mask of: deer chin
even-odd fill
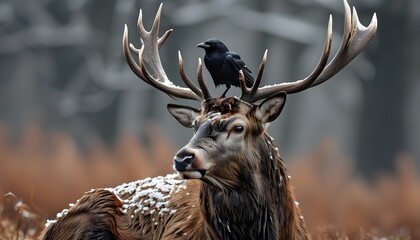
[[[204,177],[206,173],[206,170],[186,170],[184,171],[179,171],[177,172],[180,177],[184,179],[200,179]]]

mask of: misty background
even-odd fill
[[[0,0],[0,123],[17,142],[30,124],[39,124],[46,133],[58,130],[68,132],[82,150],[98,140],[111,146],[122,135],[134,136],[147,144],[151,126],[158,127],[176,147],[182,147],[192,137],[192,130],[181,127],[167,112],[166,103],[186,104],[199,108],[198,102],[172,99],[136,78],[127,65],[123,57],[121,43],[124,24],[128,25],[130,42],[140,47],[136,26],[138,11],[142,7],[147,30],[149,29],[161,1],[107,0],[31,0]],[[311,151],[324,141],[333,140],[342,154],[354,160],[359,172],[369,178],[375,170],[393,172],[395,160],[400,154],[407,154],[420,162],[420,32],[420,0],[373,0],[357,1],[353,0],[348,3],[357,8],[361,23],[368,25],[375,11],[378,18],[378,32],[364,52],[342,71],[324,84],[300,93],[289,95],[283,113],[270,127],[269,132],[275,139],[282,156],[286,161],[294,156]],[[258,0],[231,0],[195,1],[164,1],[160,33],[173,27],[174,31],[160,51],[163,66],[170,79],[178,85],[184,86],[179,76],[177,51],[181,50],[186,71],[190,79],[196,80],[197,59],[204,57],[204,51],[195,46],[211,37],[218,37],[233,51],[239,53],[251,71],[256,73],[265,49],[270,50],[262,85],[298,80],[306,77],[316,65],[324,44],[329,13],[333,14],[333,56],[340,43],[343,30],[344,10],[342,1],[312,0]],[[214,89],[210,75],[204,69],[205,79],[215,95],[221,94],[225,88]],[[237,90],[230,90],[229,94],[240,94]]]

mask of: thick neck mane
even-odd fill
[[[238,180],[239,185],[235,188],[224,189],[224,190],[214,188],[203,182],[200,194],[201,208],[204,217],[209,226],[206,232],[214,239],[296,239],[298,226],[297,223],[300,218],[299,210],[295,206],[295,202],[286,171],[276,147],[274,147],[272,138],[264,133],[264,140],[258,141],[261,159],[261,168],[258,175],[254,174],[244,165]]]

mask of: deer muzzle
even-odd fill
[[[199,179],[205,176],[206,170],[204,169],[197,168],[197,158],[195,153],[186,149],[181,149],[175,156],[173,160],[173,169],[178,172],[181,178],[188,179]]]

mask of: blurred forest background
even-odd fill
[[[123,26],[127,22],[130,32],[130,41],[139,46],[135,24],[139,8],[143,8],[146,22],[150,25],[159,5],[159,1],[109,0],[96,1],[76,0],[69,1],[51,0],[28,1],[14,0],[0,3],[0,122],[8,128],[14,138],[19,139],[29,124],[38,123],[46,131],[59,129],[69,133],[80,146],[85,147],[98,140],[111,144],[121,135],[129,134],[143,139],[148,125],[152,123],[165,131],[178,148],[191,137],[191,132],[181,127],[167,114],[165,104],[173,100],[136,79],[123,58],[121,47]],[[350,1],[357,7],[362,23],[368,25],[373,13],[378,12],[379,32],[365,52],[336,77],[321,86],[289,97],[283,116],[271,128],[271,133],[276,139],[285,157],[310,149],[326,138],[334,138],[343,153],[356,159],[361,172],[369,174],[376,170],[392,170],[395,157],[401,153],[408,153],[416,159],[420,159],[420,80],[420,44],[420,2],[413,0],[390,1],[377,0],[373,1]],[[296,80],[308,75],[317,62],[325,37],[328,15],[332,12],[334,21],[334,47],[341,41],[343,14],[342,1],[303,0],[295,1],[249,1],[218,0],[212,1],[165,1],[161,31],[171,28],[175,31],[161,51],[164,67],[172,80],[182,86],[177,69],[177,49],[182,51],[189,77],[195,77],[197,58],[204,55],[203,49],[196,49],[196,44],[212,37],[219,37],[232,50],[240,54],[251,70],[256,73],[264,50],[269,49],[267,69],[264,79],[265,84]],[[206,73],[205,78],[211,83],[211,77]]]
[[[167,112],[166,103],[188,104],[198,108],[198,103],[172,99],[137,79],[123,59],[121,43],[124,24],[128,24],[130,40],[136,47],[140,45],[136,29],[138,10],[142,7],[146,26],[150,26],[160,2],[155,0],[70,0],[0,0],[0,169],[0,191],[12,191],[25,198],[31,188],[37,195],[57,193],[61,187],[34,190],[36,183],[44,184],[61,183],[60,178],[68,178],[61,192],[76,193],[70,196],[63,194],[59,205],[45,199],[37,200],[41,208],[51,207],[44,214],[48,216],[90,188],[117,184],[130,179],[170,172],[172,155],[192,137],[192,131],[181,127]],[[378,33],[362,54],[330,81],[307,91],[289,96],[281,116],[271,125],[269,130],[288,165],[299,166],[299,159],[328,149],[328,171],[340,173],[342,166],[348,166],[349,175],[361,176],[371,182],[383,172],[400,177],[411,171],[413,188],[418,193],[418,168],[420,160],[420,36],[420,0],[353,0],[348,3],[357,8],[361,22],[368,25],[374,12],[378,15]],[[329,13],[333,14],[333,54],[339,45],[343,28],[343,4],[341,0],[261,0],[257,1],[221,0],[203,1],[179,0],[164,2],[160,33],[173,27],[174,31],[160,51],[164,67],[169,77],[178,85],[182,85],[178,72],[177,51],[182,50],[186,71],[191,79],[195,79],[197,59],[204,56],[204,50],[196,48],[197,44],[211,37],[218,37],[233,51],[238,52],[252,71],[256,73],[265,49],[270,49],[263,84],[270,84],[301,79],[310,73],[318,61],[325,38]],[[81,171],[80,161],[91,163],[91,167]],[[211,78],[205,69],[205,78],[213,88]],[[141,168],[143,174],[127,173]],[[326,170],[320,170],[319,176],[325,176]],[[296,170],[295,175],[309,173]],[[22,175],[27,181],[20,185]],[[224,88],[213,91],[221,94]],[[296,178],[297,190],[301,186]],[[335,181],[328,177],[326,183]],[[414,216],[416,224],[420,220]]]

